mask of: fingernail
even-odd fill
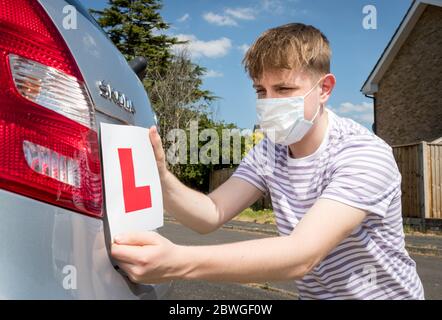
[[[122,237],[118,235],[114,237],[114,242],[116,243],[120,243],[122,241]]]

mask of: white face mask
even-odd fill
[[[318,108],[312,120],[311,121],[304,119],[304,103],[305,97],[309,95],[322,79],[321,79],[303,96],[298,96],[283,98],[257,99],[257,104],[256,106],[259,125],[266,135],[273,143],[285,145],[289,145],[297,142],[301,140],[313,125],[315,119],[319,112],[320,106]]]

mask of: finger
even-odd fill
[[[123,274],[127,276],[132,282],[137,282],[137,277],[135,274],[134,269],[135,271],[135,266],[131,264],[127,263],[119,263],[118,265],[123,272]]]
[[[135,246],[129,246],[123,245],[113,244],[111,248],[111,255],[112,257],[120,262],[122,262],[136,265],[137,264],[142,264],[144,260],[144,255],[146,254],[144,250],[142,251],[141,247]]]
[[[161,139],[159,135],[155,126],[152,126],[149,130],[149,134],[150,140],[154,150],[155,157],[157,161],[163,162],[165,158],[165,154],[162,145]]]
[[[134,266],[134,265],[129,263],[118,261],[117,266],[118,264],[119,270],[120,273],[128,275],[126,274],[132,273]]]
[[[117,244],[124,245],[141,246],[148,245],[157,244],[159,239],[161,238],[161,236],[155,232],[149,231],[145,231],[147,232],[138,232],[124,233],[117,235],[114,239],[115,243]]]

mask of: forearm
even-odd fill
[[[182,224],[200,233],[207,233],[212,231],[219,226],[219,216],[216,205],[207,195],[196,191],[186,186],[177,179],[172,173],[168,172],[161,180],[162,187],[164,207],[166,211],[174,216]]]
[[[301,279],[308,273],[359,226],[366,216],[365,211],[328,199],[319,199],[302,218],[289,236],[270,238],[210,246],[184,246],[175,244],[155,232],[133,233],[118,235],[112,247],[112,256],[118,261],[121,268],[128,273],[133,281],[141,283],[153,283],[167,281],[175,279],[202,279],[214,281],[245,282],[258,282],[276,280]]]
[[[355,230],[367,216],[365,211],[328,199],[319,199],[296,226],[289,236],[270,238],[212,246],[190,247],[179,247],[180,259],[184,263],[178,267],[181,277],[188,279],[198,279],[243,282],[278,280],[299,279],[308,273],[317,265],[335,248]]]
[[[310,252],[303,250],[301,244],[289,236],[286,236],[239,242],[228,244],[209,246],[180,246],[179,250],[183,256],[182,261],[186,262],[181,266],[182,274],[179,276],[185,279],[201,279],[215,281],[244,282],[245,283],[251,282],[274,281],[302,278],[313,266],[317,262]]]

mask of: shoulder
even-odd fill
[[[335,113],[329,110],[329,115],[331,124],[330,135],[332,142],[340,144],[350,139],[357,140],[358,138],[362,138],[374,140],[378,140],[383,142],[384,141],[375,135],[375,134],[365,127],[352,119],[336,115]]]
[[[248,153],[245,158],[247,158],[250,160],[256,160],[260,159],[273,160],[280,157],[285,151],[284,146],[277,144],[272,143],[266,136],[261,141],[254,146]]]
[[[330,152],[332,156],[335,170],[344,166],[367,168],[374,170],[384,171],[390,177],[392,173],[397,176],[399,173],[392,149],[386,142],[363,126],[351,119],[341,117],[333,115],[335,123],[330,133]]]
[[[352,150],[371,149],[381,152],[392,153],[392,148],[383,140],[365,127],[351,119],[338,116],[332,112],[331,115],[333,124],[329,134],[330,138],[330,144],[337,152],[339,154],[345,151],[350,153]]]

